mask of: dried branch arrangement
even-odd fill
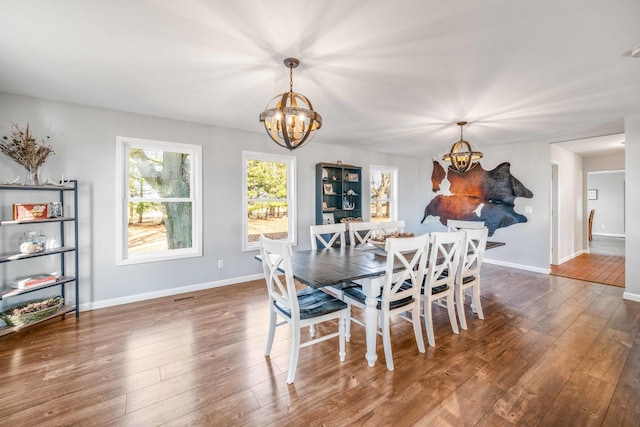
[[[22,130],[17,124],[13,123],[10,135],[4,136],[0,140],[0,151],[24,167],[31,173],[36,173],[50,155],[56,154],[51,146],[46,144],[45,139],[38,140],[31,134],[28,123],[26,129]],[[50,138],[47,135],[46,139]]]

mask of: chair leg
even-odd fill
[[[341,362],[345,361],[346,356],[345,343],[346,315],[344,313],[338,318],[339,326],[339,356]]]
[[[480,319],[484,319],[484,316],[481,304],[480,295],[480,288],[479,283],[472,287],[472,293],[473,303],[475,311]]]
[[[277,315],[273,307],[271,307],[270,310],[269,327],[267,340],[265,352],[265,356],[269,356],[272,346],[274,338],[276,328],[277,324]]]
[[[417,303],[412,310],[412,320],[414,331],[416,342],[420,353],[425,353],[426,349],[425,350],[424,339],[422,335],[420,316],[420,307]]]
[[[381,325],[383,339],[383,343],[387,369],[392,372],[394,369],[393,359],[391,345],[389,316],[384,314],[383,313],[381,321]]]
[[[351,304],[347,303],[347,311],[345,323],[346,323],[345,332],[345,338],[347,342],[350,342],[351,321]]]
[[[287,377],[287,383],[290,384],[294,382],[295,373],[297,366],[300,344],[300,329],[299,325],[290,324],[291,330],[291,345],[289,365],[289,369]]]
[[[424,300],[423,307],[425,327],[426,329],[429,346],[435,347],[435,341],[433,325],[432,318],[432,304],[430,300],[429,300],[427,296]]]
[[[453,294],[449,294],[446,298],[447,302],[447,307],[449,318],[452,328],[452,329],[455,334],[459,334],[458,324],[457,321],[454,306],[454,298]]]
[[[455,285],[455,301],[457,308],[458,316],[459,322],[460,320],[460,325],[463,330],[467,330],[467,325],[464,306],[465,300],[465,293],[463,287],[459,285]]]

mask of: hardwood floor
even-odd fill
[[[0,418],[4,425],[116,425],[187,425],[392,425],[563,426],[567,425],[640,426],[640,303],[621,300],[624,289],[484,264],[482,289],[485,321],[477,320],[467,307],[468,330],[452,335],[444,307],[434,307],[436,346],[423,354],[417,352],[411,325],[400,318],[391,323],[395,371],[386,371],[382,342],[378,340],[378,361],[374,369],[366,365],[364,329],[354,325],[345,363],[339,363],[337,339],[301,349],[295,385],[285,384],[289,345],[286,327],[278,329],[271,358],[263,357],[267,329],[266,290],[263,280],[82,313],[78,321],[71,316],[0,338]],[[318,327],[319,334],[335,327]]]

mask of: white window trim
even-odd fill
[[[243,217],[242,250],[247,251],[259,250],[259,242],[248,242],[248,209],[247,186],[247,164],[248,160],[256,160],[278,162],[283,162],[288,164],[287,171],[287,183],[288,187],[287,192],[288,226],[288,240],[292,246],[297,246],[297,214],[296,205],[297,201],[296,172],[296,156],[291,156],[249,151],[243,151],[242,156],[243,165],[242,170]]]
[[[376,171],[387,172],[391,172],[392,176],[391,189],[391,196],[390,203],[391,213],[390,220],[393,221],[398,220],[398,190],[399,170],[397,167],[393,167],[378,165],[370,165],[369,170],[369,189],[371,185],[371,172]],[[374,202],[374,199],[370,199],[370,204]],[[369,215],[372,215],[371,211]]]
[[[116,265],[126,265],[203,256],[202,234],[202,147],[198,145],[116,136],[116,201],[115,205],[116,211]],[[190,200],[192,204],[192,248],[175,249],[158,252],[139,254],[128,254],[127,248],[128,240],[127,234],[128,230],[128,171],[127,148],[135,148],[189,153],[192,157],[191,166],[191,196]],[[176,199],[176,201],[183,201],[186,199]]]

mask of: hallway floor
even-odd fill
[[[624,238],[601,236],[593,236],[593,240],[590,244],[590,253],[581,255],[560,265],[551,265],[551,274],[575,279],[621,287],[625,288],[625,273]]]

